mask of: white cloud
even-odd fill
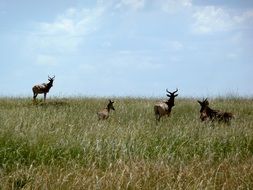
[[[205,34],[222,31],[227,31],[233,29],[250,20],[253,18],[253,10],[242,12],[244,13],[239,13],[235,11],[213,6],[206,6],[204,7],[197,7],[195,13],[194,11],[193,17],[195,21],[193,25],[193,32],[201,34]]]
[[[86,36],[96,31],[99,25],[100,18],[102,17],[104,9],[101,7],[97,7],[93,9],[77,9],[71,8],[67,10],[62,14],[57,16],[52,22],[42,22],[36,24],[36,29],[34,29],[28,37],[27,41],[28,45],[32,50],[38,52],[36,53],[46,52],[50,51],[56,53],[65,53],[75,51],[77,50],[80,44],[84,42]]]
[[[253,10],[250,10],[246,11],[240,15],[235,16],[234,18],[235,22],[240,23],[251,20],[253,19]]]
[[[169,41],[168,44],[168,46],[170,49],[178,51],[178,50],[182,50],[184,46],[183,45],[181,42],[177,41]]]
[[[159,2],[163,11],[170,13],[175,13],[185,8],[188,8],[192,6],[192,0],[164,0],[160,2]]]
[[[63,56],[72,53],[77,52],[80,47],[85,41],[85,39],[99,28],[104,9],[101,7],[96,7],[93,9],[78,9],[72,8],[68,9],[62,14],[56,16],[52,22],[42,22],[36,23],[34,28],[26,38],[26,45],[25,56],[29,57],[34,64],[40,65],[53,66],[58,64],[60,59],[59,55]]]
[[[53,56],[41,54],[37,55],[36,58],[35,63],[39,65],[46,65],[50,66],[55,65],[58,63],[57,59]]]
[[[27,40],[28,48],[34,53],[48,53],[50,52],[54,54],[63,53],[69,53],[77,50],[80,44],[82,43],[83,39],[82,37],[74,37],[67,35],[57,35],[59,36],[44,35],[40,36],[42,35],[32,34],[34,35],[30,35]]]
[[[126,6],[134,10],[139,10],[143,8],[145,4],[145,0],[122,0],[115,6],[117,9],[124,8]]]
[[[101,16],[103,12],[103,8],[101,7],[97,7],[99,8],[91,9],[82,9],[80,10],[72,8],[66,10],[64,14],[57,16],[58,17],[54,21],[50,23],[46,22],[42,23],[39,23],[39,30],[40,28],[42,34],[55,35],[62,34],[75,36],[76,35],[84,35],[94,31],[96,28],[97,21]]]
[[[107,60],[101,64],[106,65],[106,67],[111,66],[109,67],[114,68],[114,73],[126,74],[128,70],[129,71],[131,72],[136,71],[140,72],[149,71],[153,71],[162,67],[162,64],[156,62],[156,61],[153,57],[146,54],[141,54],[143,53],[139,52],[128,50],[121,50],[115,52],[109,56]],[[111,69],[110,72],[111,74]]]
[[[212,6],[207,6],[201,8],[193,14],[193,18],[195,19],[194,28],[194,32],[199,33],[210,33],[216,31],[223,31],[229,29],[233,24],[232,20],[231,22],[231,17],[226,11],[221,8],[219,8]]]

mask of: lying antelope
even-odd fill
[[[114,101],[109,100],[109,102],[107,106],[107,107],[102,110],[98,112],[97,113],[99,121],[100,120],[102,119],[103,120],[108,119],[110,110],[115,110],[114,106],[113,105]]]
[[[160,118],[165,115],[167,115],[169,117],[173,106],[175,105],[174,102],[175,97],[179,95],[174,93],[178,92],[178,89],[175,89],[177,90],[173,92],[169,92],[166,88],[167,96],[170,98],[167,101],[161,102],[155,104],[154,109],[156,120],[156,121],[160,121]]]
[[[199,103],[201,107],[200,112],[200,117],[201,121],[206,121],[204,120],[210,119],[212,121],[216,120],[217,121],[222,121],[226,123],[227,123],[234,117],[232,113],[219,111],[220,110],[214,110],[209,107],[209,103],[207,99],[207,97],[205,100],[201,101],[198,100],[198,104]]]
[[[33,93],[33,99],[35,100],[38,94],[40,94],[44,93],[44,102],[46,99],[46,95],[49,91],[50,89],[53,85],[53,83],[55,76],[52,77],[52,78],[48,76],[48,81],[49,81],[48,83],[44,83],[39,85],[35,85],[32,89]]]

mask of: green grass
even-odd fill
[[[115,112],[111,112],[108,121],[98,121],[96,113],[107,104],[107,99],[91,98],[49,99],[46,103],[40,102],[34,105],[31,99],[0,98],[0,189],[139,189],[251,189],[253,185],[253,99],[223,98],[210,100],[210,107],[217,109],[233,112],[236,118],[228,125],[221,123],[202,123],[199,119],[199,106],[195,99],[176,99],[176,105],[172,111],[171,118],[163,117],[160,123],[156,125],[153,109],[156,99],[139,99],[127,98],[115,99]]]

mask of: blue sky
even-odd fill
[[[40,1],[28,0],[0,0],[0,51],[1,59],[0,66],[1,96],[32,96],[32,85],[47,82],[47,75],[56,75],[55,83],[49,94],[49,96],[141,96],[165,96],[165,89],[173,90],[179,87],[179,95],[194,97],[229,95],[253,96],[253,1],[249,0],[240,1],[236,0],[147,0],[47,0]]]

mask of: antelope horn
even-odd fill
[[[173,94],[169,91],[168,90],[167,88],[166,91],[166,92],[170,94],[170,95]]]
[[[177,92],[178,92],[178,88],[173,92],[171,93],[174,94]]]
[[[168,89],[166,89],[167,92],[172,95],[172,94],[176,94],[174,93],[178,92],[178,88],[173,92],[168,91]]]
[[[51,78],[48,74],[48,78],[52,80],[54,80],[55,76],[55,75],[52,77]]]
[[[207,98],[202,102],[204,103],[205,101],[206,105],[209,105],[209,103],[207,99]]]

